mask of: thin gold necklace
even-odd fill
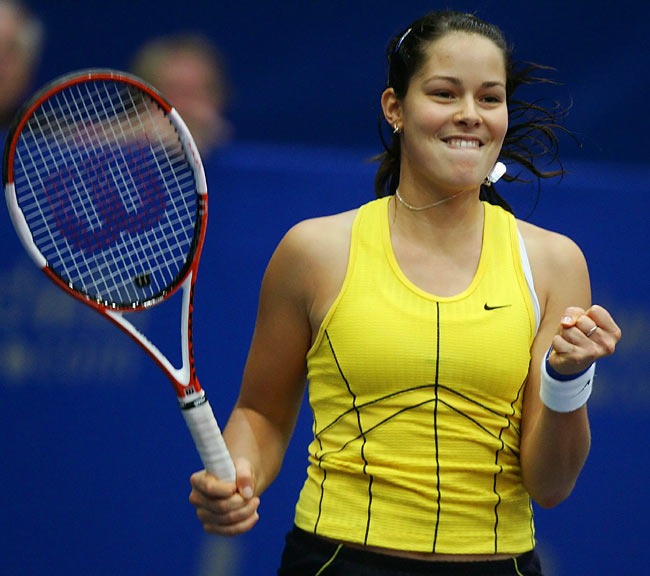
[[[400,203],[410,210],[413,211],[421,211],[429,209],[437,206],[449,201],[458,196],[466,192],[465,190],[459,192],[449,197],[444,198],[433,203],[419,207],[414,206],[405,201],[402,197],[399,191],[398,187],[395,194]]]

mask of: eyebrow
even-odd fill
[[[425,82],[426,83],[436,80],[440,80],[447,81],[457,86],[463,86],[463,81],[456,77],[441,75],[435,75],[428,78]],[[505,88],[505,83],[498,81],[487,81],[482,83],[481,87],[484,88],[501,87]]]

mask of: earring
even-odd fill
[[[495,183],[506,173],[507,169],[505,165],[501,162],[497,162],[493,168],[484,181],[484,185],[489,186],[493,185]]]
[[[401,132],[401,130],[397,123],[396,122],[393,126],[393,134],[400,134]]]

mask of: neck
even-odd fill
[[[421,240],[431,245],[443,246],[447,245],[452,246],[462,244],[474,237],[482,235],[482,230],[484,214],[483,207],[476,194],[469,191],[463,191],[443,199],[437,205],[418,210],[413,210],[400,201],[397,195],[390,204],[390,216],[393,233],[397,233],[416,241]]]
[[[469,192],[470,190],[460,191],[450,196],[442,198],[434,202],[427,204],[419,206],[415,206],[409,203],[401,196],[399,188],[397,188],[395,194],[398,201],[409,210],[416,212],[427,210],[434,208],[442,204],[452,200],[462,194]]]
[[[395,198],[389,202],[390,236],[393,252],[401,269],[412,282],[427,292],[441,296],[451,296],[459,293],[469,286],[476,272],[481,255],[484,224],[484,208],[476,196],[467,194],[428,211],[415,212],[406,208]],[[463,207],[448,208],[450,204],[455,204],[461,200]]]

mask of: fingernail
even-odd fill
[[[571,323],[572,321],[572,317],[568,316],[564,316],[562,319],[562,323],[565,324]]]
[[[253,491],[252,487],[248,486],[246,486],[242,491],[242,496],[243,494],[244,498],[249,499],[253,497]]]

